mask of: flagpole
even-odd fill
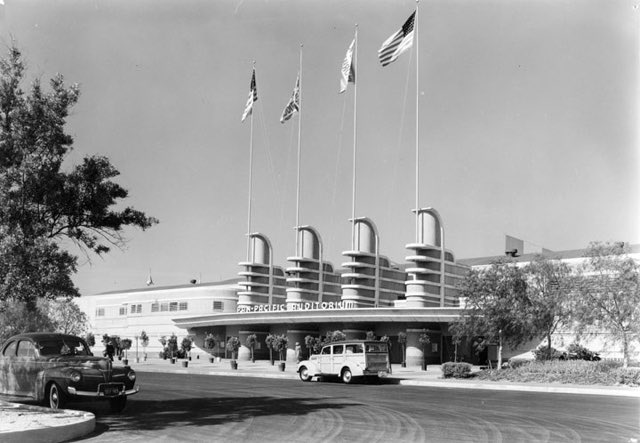
[[[416,187],[415,191],[416,205],[416,243],[421,243],[420,239],[419,212],[420,207],[419,204],[419,158],[420,160],[419,151],[419,97],[420,93],[419,88],[419,50],[418,21],[419,21],[418,12],[419,0],[416,0],[416,10],[414,24],[414,36],[416,51],[416,136],[415,159],[415,175]]]
[[[297,163],[297,179],[296,202],[296,224],[295,228],[296,232],[296,239],[295,243],[296,251],[296,256],[300,253],[299,248],[299,216],[300,208],[299,210],[300,202],[300,175],[301,153],[301,130],[302,86],[302,51],[303,45],[300,43],[299,69],[298,110],[298,118]]]
[[[252,108],[250,119],[250,141],[249,164],[249,191],[248,206],[247,239],[247,262],[251,261],[250,260],[251,252],[251,223],[252,201],[252,174],[253,152],[253,110]],[[255,61],[253,61],[253,67],[252,76],[255,75]],[[250,91],[250,94],[253,94],[253,91]],[[255,102],[251,105],[254,106]]]
[[[355,217],[356,211],[356,160],[357,138],[357,88],[358,80],[354,78],[354,113],[353,132],[354,130],[353,139],[353,157],[352,166],[353,170],[352,175],[352,250],[355,250],[356,246],[356,221]],[[355,26],[355,42],[354,55],[351,57],[355,56],[354,71],[356,75],[360,74],[357,68],[358,54],[358,23]],[[348,82],[348,76],[347,78],[347,84]]]

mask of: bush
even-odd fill
[[[471,371],[472,365],[468,363],[458,362],[445,362],[441,367],[443,374],[444,378],[467,378],[471,377]]]
[[[591,351],[585,347],[577,343],[572,343],[567,350],[567,359],[577,359],[590,361],[599,359],[599,355],[595,352]]]
[[[631,386],[640,386],[640,368],[630,368],[625,370],[620,362],[610,361],[587,361],[581,360],[557,361],[535,361],[523,366],[498,370],[486,370],[477,374],[481,380],[518,382],[523,383],[569,383],[585,385],[601,385],[612,386],[621,384]]]
[[[564,354],[552,347],[550,348],[545,347],[541,347],[536,349],[532,351],[535,357],[535,361],[544,361],[557,360],[561,358]]]

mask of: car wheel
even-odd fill
[[[300,379],[304,382],[306,382],[310,381],[312,377],[309,374],[308,368],[304,366],[302,367],[301,367],[299,371],[299,375]]]
[[[123,396],[113,398],[109,399],[110,411],[113,413],[119,413],[123,411],[126,405],[127,401],[127,397],[123,395]]]
[[[351,383],[352,379],[353,378],[352,373],[349,368],[344,368],[341,375],[342,381],[346,384],[347,384]]]
[[[52,409],[63,409],[66,402],[65,394],[64,394],[59,385],[54,382],[49,385],[47,392],[46,401],[48,406]]]

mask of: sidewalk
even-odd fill
[[[489,390],[558,393],[635,397],[640,398],[640,388],[634,388],[626,386],[609,386],[561,384],[543,384],[482,381],[475,379],[444,379],[439,365],[429,365],[426,371],[422,371],[420,367],[409,367],[403,368],[395,363],[392,367],[392,373],[385,381],[385,383],[415,386],[470,389],[482,389]],[[231,369],[230,359],[223,359],[219,362],[210,363],[208,359],[198,359],[194,357],[185,368],[182,364],[183,360],[177,360],[174,365],[168,360],[153,359],[136,363],[134,359],[129,361],[130,366],[138,371],[190,374],[216,375],[223,376],[243,376],[299,380],[296,363],[287,362],[284,372],[279,370],[277,361],[273,367],[269,361],[258,360],[254,363],[248,360],[238,360],[238,370]],[[479,367],[474,367],[473,372],[479,371]]]

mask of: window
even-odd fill
[[[35,348],[33,344],[29,341],[21,340],[18,345],[17,356],[20,357],[34,357],[35,355]]]
[[[322,348],[321,353],[323,355],[330,355],[331,351],[331,347],[329,346],[325,346],[327,347]]]
[[[128,306],[124,305],[119,308],[119,315],[126,315],[127,311],[127,307]]]
[[[9,345],[5,347],[3,354],[6,357],[11,357],[15,356],[16,352],[17,343],[18,342],[14,341],[9,344]]]
[[[142,306],[141,304],[137,304],[135,305],[131,305],[130,313],[133,314],[140,314],[142,310]]]
[[[223,311],[224,309],[224,305],[222,301],[213,301],[213,310],[216,311]]]
[[[173,312],[178,310],[178,302],[170,302],[169,305],[169,311]]]
[[[344,345],[337,345],[333,347],[335,348],[334,349],[333,353],[336,354],[343,354],[344,352]]]
[[[178,310],[179,309],[181,311],[187,310],[188,308],[188,303],[186,302],[179,302]]]
[[[96,313],[96,317],[105,316],[105,310],[102,306],[102,308],[97,308]]]
[[[350,345],[346,345],[346,353],[349,354],[359,353],[363,353],[364,349],[362,344],[348,344]]]
[[[160,307],[159,304],[160,303],[154,302],[151,306],[151,312],[159,312]]]

